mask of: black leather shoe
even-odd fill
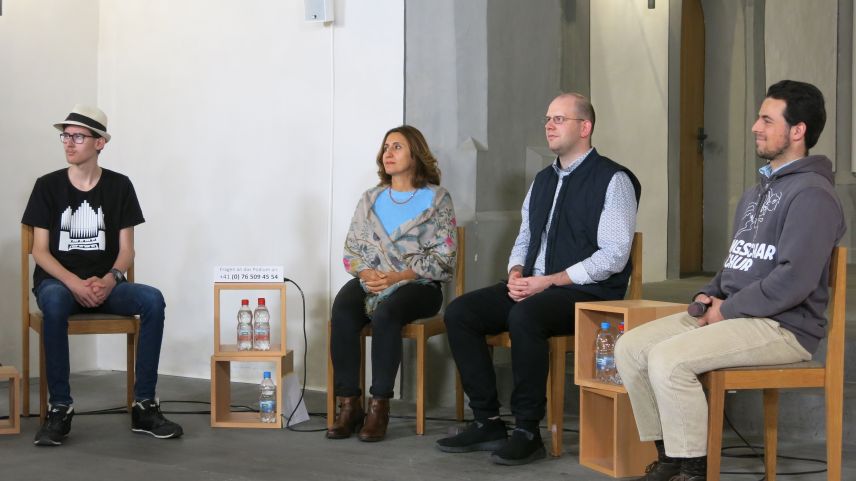
[[[678,476],[680,472],[680,462],[670,463],[659,461],[654,461],[645,468],[645,475],[633,481],[672,481],[674,477]]]

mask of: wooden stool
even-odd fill
[[[20,377],[18,372],[13,366],[0,366],[0,380],[8,379],[10,381],[9,388],[9,417],[5,420],[0,420],[0,434],[20,434],[20,416],[21,406]]]

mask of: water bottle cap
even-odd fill
[[[258,298],[258,305],[262,306],[265,305],[265,298]]]
[[[601,323],[601,329],[602,329],[606,330],[610,328],[610,323],[605,321]]]
[[[271,377],[271,372],[269,371],[264,371],[263,376],[264,379],[270,379]]]
[[[249,305],[249,300],[247,299],[242,299],[241,301],[241,305],[243,306],[245,305]]]

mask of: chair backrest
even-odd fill
[[[461,296],[465,291],[465,274],[466,258],[466,231],[464,226],[457,226],[456,230],[457,242],[454,291],[455,298]]]
[[[28,323],[30,284],[31,279],[29,258],[32,252],[34,240],[34,227],[25,224],[21,224],[21,254],[20,258],[21,266],[21,298],[22,314],[25,324]],[[126,274],[127,279],[130,283],[134,281],[134,266],[133,261]]]
[[[843,384],[844,367],[845,315],[847,263],[846,265],[847,249],[839,246],[834,248],[830,259],[829,274],[830,297],[829,304],[829,327],[827,337],[827,349],[825,366],[826,372],[826,385],[835,384],[839,385]]]
[[[643,256],[642,254],[643,240],[641,232],[635,232],[631,248],[630,261],[632,267],[628,292],[626,298],[633,300],[642,300],[642,278]]]

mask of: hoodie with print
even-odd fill
[[[768,178],[762,175],[760,183],[744,193],[738,205],[734,222],[734,234],[723,267],[700,293],[724,299],[720,309],[724,319],[739,318],[770,318],[779,322],[782,327],[792,332],[807,351],[813,353],[825,334],[826,317],[824,313],[828,300],[829,261],[832,251],[846,230],[841,204],[834,190],[834,179],[831,162],[826,156],[809,156],[788,164]]]

